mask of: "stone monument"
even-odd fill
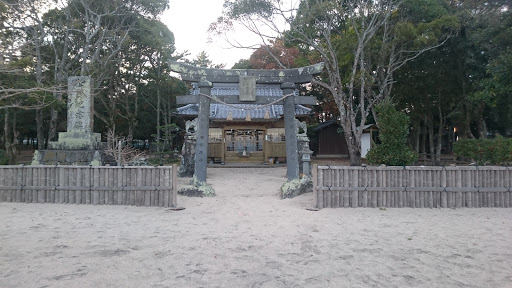
[[[76,76],[68,78],[67,132],[59,132],[58,138],[58,142],[49,142],[47,150],[35,151],[32,165],[42,164],[83,165],[98,165],[101,163],[98,149],[100,148],[101,140],[101,133],[92,133],[93,127],[93,122],[94,100],[91,96],[91,78],[84,76]]]

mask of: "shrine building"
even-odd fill
[[[269,163],[284,162],[286,158],[286,145],[284,117],[284,109],[282,104],[245,104],[211,103],[209,114],[208,161],[218,163]],[[228,96],[240,97],[239,83],[212,83],[211,96],[216,98]],[[272,97],[283,97],[283,92],[279,84],[256,84],[255,98]],[[176,113],[188,121],[198,117],[199,104],[192,103],[178,108]],[[312,110],[300,104],[295,104],[295,118],[301,121],[312,116]],[[194,84],[190,95],[199,95],[199,88]],[[299,96],[297,89],[294,96]]]

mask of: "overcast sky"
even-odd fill
[[[212,43],[207,43],[208,34],[207,31],[210,23],[214,22],[221,14],[224,0],[170,0],[170,9],[163,14],[162,20],[175,35],[175,45],[178,51],[188,50],[191,54],[189,58],[193,59],[203,50],[207,52],[214,64],[226,64],[226,68],[231,68],[235,62],[243,58],[247,58],[251,55],[252,50],[233,48],[222,38],[217,39]],[[260,42],[256,36],[250,37],[248,32],[243,33],[239,32],[236,37],[246,43],[254,44]]]

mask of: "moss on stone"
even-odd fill
[[[216,195],[215,190],[209,185],[205,182],[199,181],[194,175],[193,180],[193,184],[198,190],[202,192],[203,196],[208,197],[212,197]]]
[[[281,188],[281,199],[292,198],[305,193],[312,189],[312,183],[313,185],[311,178],[305,176],[301,179],[296,179],[285,183]]]

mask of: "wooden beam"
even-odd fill
[[[237,95],[232,95],[230,96],[211,96],[225,103],[232,104],[256,104],[261,105],[270,103],[277,100],[282,97],[270,97],[260,96],[256,97],[256,101],[250,102],[240,102]],[[178,105],[195,104],[199,103],[199,95],[186,95],[184,96],[177,96],[176,101]],[[294,103],[304,105],[317,105],[317,98],[314,96],[294,96]],[[283,101],[280,101],[274,104],[283,105]],[[216,102],[215,99],[211,101]]]

